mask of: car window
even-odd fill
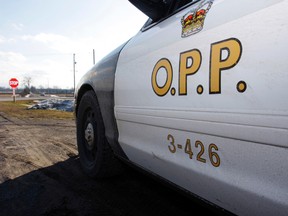
[[[189,4],[193,2],[197,2],[194,0],[177,0],[176,2],[175,0],[175,5],[173,11],[173,12],[178,10],[178,9],[183,7],[184,6]]]
[[[147,30],[153,26],[169,17],[190,4],[200,1],[198,0],[184,0],[166,1],[164,0],[164,2],[166,2],[168,8],[169,8],[167,13],[166,16],[159,20],[157,20],[155,21],[150,18],[148,19],[142,28],[142,32],[143,31]]]

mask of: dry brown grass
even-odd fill
[[[74,117],[73,112],[68,112],[56,110],[30,110],[26,108],[35,103],[31,100],[29,100],[23,101],[20,100],[15,102],[15,103],[11,101],[7,102],[0,102],[0,112],[6,113],[7,115],[15,117],[22,119],[28,118],[47,119],[74,119]]]

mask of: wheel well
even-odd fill
[[[90,85],[86,84],[87,85],[83,85],[78,91],[76,103],[75,112],[75,116],[77,117],[78,108],[81,100],[83,96],[85,93],[86,92],[90,90],[94,90],[93,89]]]
[[[79,89],[76,97],[75,114],[76,120],[77,118],[77,114],[79,105],[81,100],[83,96],[86,92],[91,90],[95,92],[98,103],[100,108],[100,112],[103,120],[105,132],[105,135],[107,139],[108,143],[111,147],[116,155],[124,158],[129,159],[128,158],[122,149],[119,143],[118,142],[118,130],[113,110],[114,109],[113,104],[114,104],[113,91],[106,94],[102,91],[98,95],[94,88],[90,85],[89,84],[85,84]]]

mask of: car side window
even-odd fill
[[[164,20],[177,12],[186,6],[189,6],[187,5],[200,1],[198,0],[184,0],[166,1],[164,0],[163,3],[164,1],[167,5],[167,8],[170,8],[167,10],[167,14],[164,17],[159,20],[153,20],[150,18],[148,19],[144,25],[141,30],[144,31],[148,30],[150,28],[158,23],[163,21]]]
[[[175,4],[173,12],[177,11],[178,9],[183,7],[184,6],[189,4],[193,2],[197,2],[194,0],[179,0],[175,1]]]

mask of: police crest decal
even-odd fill
[[[211,7],[213,3],[213,0],[208,0],[204,1],[199,5],[191,10],[183,16],[181,20],[182,28],[182,33],[181,37],[184,38],[190,36],[199,32],[203,29],[205,19],[207,14]]]

